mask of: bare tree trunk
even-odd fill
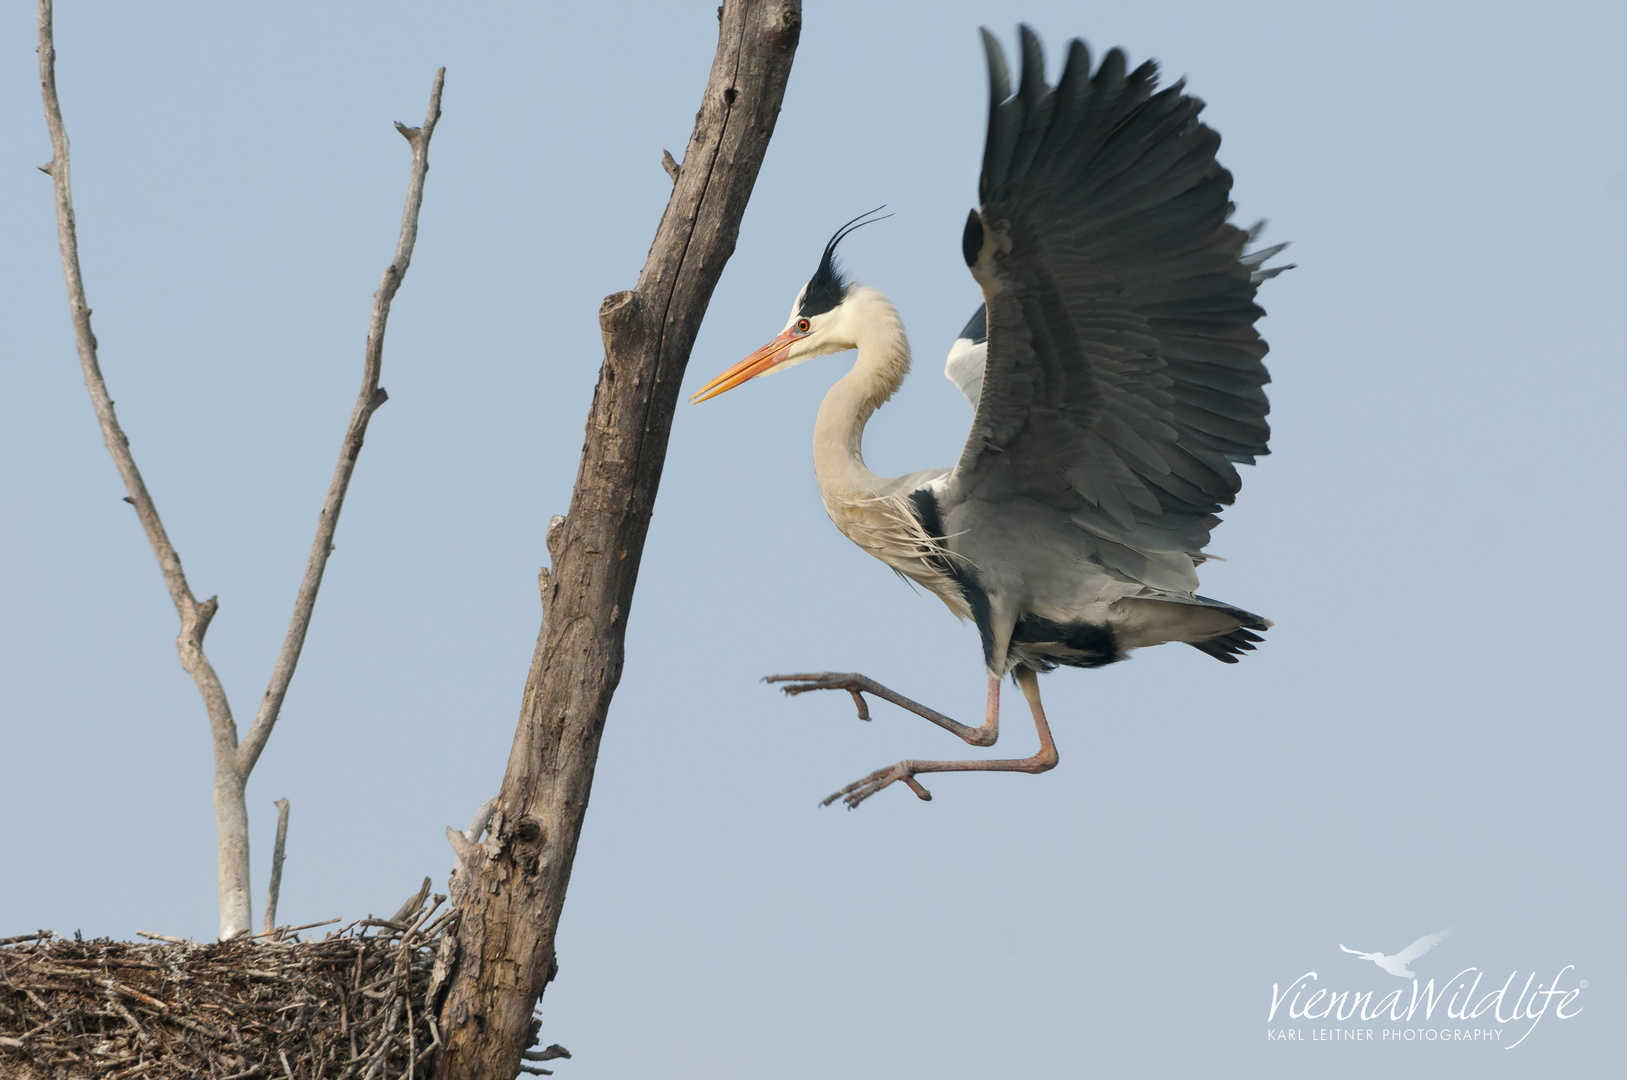
[[[69,145],[56,88],[52,0],[38,0],[39,55],[42,99],[53,146],[53,161],[42,170],[53,178],[61,252],[77,347],[86,383],[109,450],[152,547],[181,622],[177,646],[183,668],[192,676],[204,701],[211,730],[215,765],[213,801],[217,824],[218,888],[221,939],[249,933],[252,921],[246,783],[277,720],[304,643],[340,513],[371,416],[389,397],[380,385],[384,333],[391,304],[411,261],[427,170],[427,151],[440,108],[445,69],[437,72],[423,128],[396,126],[412,147],[413,160],[398,247],[375,295],[364,361],[364,381],[344,439],[285,639],[253,723],[241,744],[225,690],[204,651],[203,638],[219,604],[214,596],[200,603],[191,590],[177,552],[167,534],[120,425],[100,367],[79,260],[71,189]]]
[[[451,985],[442,1013],[446,1042],[440,1075],[457,1080],[515,1076],[532,1032],[532,1011],[556,968],[554,944],[608,707],[621,674],[625,629],[682,376],[706,307],[729,255],[779,112],[801,26],[800,0],[728,0],[721,6],[719,46],[694,130],[669,202],[636,289],[607,297],[599,313],[606,355],[586,426],[586,441],[568,515],[547,533],[554,571],[542,574],[545,614],[523,701],[517,733],[486,841],[448,829],[466,884]]]

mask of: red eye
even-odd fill
[[[809,331],[810,327],[810,322],[806,318],[797,320],[796,329],[800,332],[805,333]]]

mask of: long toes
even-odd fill
[[[789,696],[795,696],[810,691],[826,689],[843,689],[847,686],[841,678],[822,674],[807,674],[805,675],[786,675],[765,677],[764,682],[771,683],[785,683],[779,688]]]
[[[810,683],[792,683],[780,687],[787,696],[796,696],[806,692],[827,689],[841,689],[841,685],[823,682],[814,682]]]
[[[763,681],[769,683],[786,683],[780,687],[787,697],[818,690],[846,690],[852,696],[859,718],[867,722],[871,720],[867,704],[860,691],[872,688],[862,676],[844,673],[820,673],[819,674],[777,675],[765,677]]]
[[[847,689],[851,691],[871,689],[871,682],[863,676],[854,673],[822,672],[816,673],[773,675],[764,677],[762,681],[772,684],[777,683],[794,684],[782,687],[789,695],[817,689]]]
[[[869,788],[888,770],[884,769],[875,772],[846,786],[822,800],[820,806],[827,806],[839,799],[849,802],[850,808],[857,803],[849,801],[858,793],[858,802],[862,800],[874,791],[866,790],[859,794],[861,789]],[[878,786],[873,790],[879,790]]]
[[[821,800],[819,806],[828,806],[832,803],[847,796],[853,791],[867,782],[869,778],[852,783]]]
[[[914,774],[901,764],[880,769],[834,793],[821,801],[820,806],[827,806],[840,798],[850,810],[900,779],[923,801],[931,801],[932,795],[915,778]]]
[[[873,785],[852,793],[845,797],[844,802],[849,810],[855,809],[866,799],[880,790],[883,785]]]
[[[790,682],[822,683],[847,679],[852,677],[841,673],[821,672],[815,673],[772,675],[764,677],[762,681],[769,683]]]
[[[842,800],[849,810],[855,809],[858,805],[887,785],[883,783],[863,782],[859,784],[850,786]]]

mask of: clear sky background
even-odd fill
[[[1300,267],[1264,288],[1275,438],[1214,541],[1203,590],[1277,620],[1265,646],[1235,667],[1173,645],[1099,672],[1063,671],[1043,682],[1063,761],[1049,775],[936,777],[931,805],[892,789],[850,814],[816,800],[880,765],[967,748],[885,704],[865,726],[841,694],[787,700],[755,680],[771,672],[853,668],[963,718],[980,713],[984,682],[976,634],[851,545],[826,521],[811,474],[810,428],[820,397],[849,360],[834,356],[678,414],[559,945],[543,1036],[572,1048],[560,1077],[1598,1076],[1624,1055],[1622,490],[1627,147],[1618,100],[1627,7],[1604,3],[810,3],[785,110],[690,367],[693,388],[772,336],[835,226],[883,201],[897,214],[846,242],[849,270],[899,303],[918,355],[916,375],[872,423],[866,458],[882,474],[953,463],[971,419],[941,360],[979,297],[958,253],[982,147],[985,87],[976,29],[1032,22],[1054,61],[1071,35],[1152,58],[1208,102],[1244,224],[1264,216]],[[390,121],[420,122],[436,65],[449,69],[417,253],[389,327],[383,385],[299,673],[250,789],[256,897],[265,887],[277,797],[294,804],[281,914],[294,922],[387,911],[452,861],[441,829],[464,822],[501,779],[538,623],[545,523],[566,508],[599,357],[598,300],[634,283],[670,188],[659,154],[682,154],[715,46],[714,4],[135,4],[62,2],[56,30],[85,274],[107,377],[140,463],[197,592],[222,598],[207,646],[240,715],[252,714],[278,647],[359,376],[370,298],[395,242],[410,155]],[[208,939],[217,925],[205,712],[173,649],[177,618],[98,432],[75,359],[57,252],[30,4],[0,11],[0,937],[40,927],[127,938],[139,928]],[[1463,968],[1589,981],[1574,1019],[1545,1018],[1524,1045],[1268,1043],[1271,990],[1311,970],[1335,990],[1408,986],[1337,946],[1390,952],[1450,924],[1458,930],[1414,969],[1442,981]],[[1026,755],[1034,742],[1010,687],[1005,750]]]

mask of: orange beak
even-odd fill
[[[788,358],[791,343],[806,335],[789,328],[758,350],[712,380],[691,397],[690,403],[698,403],[717,396],[765,372]]]

